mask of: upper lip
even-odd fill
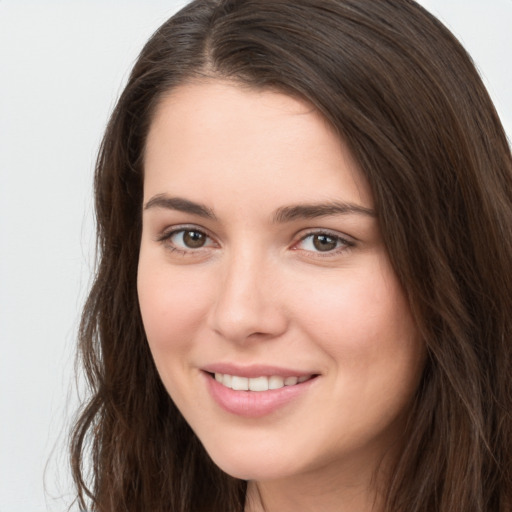
[[[232,363],[213,363],[201,367],[202,370],[209,373],[217,373],[252,378],[264,376],[298,377],[316,375],[315,372],[306,371],[272,365],[256,364],[245,366],[236,365]]]

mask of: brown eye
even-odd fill
[[[198,231],[191,230],[189,231],[183,231],[183,243],[186,247],[194,249],[200,248],[204,246],[206,242],[207,238],[205,234]]]
[[[318,254],[322,253],[326,256],[334,255],[338,255],[346,251],[355,245],[351,240],[342,236],[325,232],[315,232],[303,237],[294,248],[309,252],[313,254]]]
[[[331,251],[337,248],[338,244],[338,238],[324,234],[319,234],[317,235],[313,235],[312,240],[313,245],[315,249],[321,252]]]
[[[166,234],[163,234],[159,241],[163,243],[172,250],[178,250],[183,252],[187,252],[203,248],[213,247],[215,245],[212,239],[205,233],[199,230],[190,228],[191,229],[179,229]]]

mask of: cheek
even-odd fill
[[[389,265],[378,260],[373,264],[341,274],[337,278],[324,282],[322,287],[309,287],[308,293],[296,294],[296,310],[302,312],[299,317],[303,318],[303,329],[307,331],[310,338],[316,341],[338,366],[351,370],[358,379],[366,377],[370,378],[369,373],[396,366],[404,368],[412,364],[416,367],[416,361],[421,348],[417,340],[416,331],[405,296]]]
[[[391,271],[378,267],[375,272],[355,272],[351,275],[331,283],[315,294],[304,295],[301,306],[304,320],[303,328],[330,359],[328,375],[333,394],[326,400],[325,407],[332,407],[333,401],[338,400],[340,407],[350,411],[353,432],[377,432],[391,424],[400,413],[408,408],[420,380],[424,363],[424,348],[417,338],[416,330],[408,305],[401,288]],[[333,422],[337,424],[341,421],[335,412]]]
[[[175,353],[190,348],[194,333],[199,329],[208,308],[211,284],[205,276],[197,275],[197,272],[193,275],[185,270],[171,272],[167,266],[156,263],[152,265],[150,259],[146,260],[141,256],[138,273],[138,294],[142,318],[149,344],[158,366],[158,356],[167,353]]]

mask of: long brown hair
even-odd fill
[[[211,461],[161,384],[147,345],[137,301],[136,278],[141,229],[144,144],[152,116],[163,94],[177,85],[206,76],[230,79],[255,88],[273,88],[309,100],[325,117],[349,145],[371,185],[382,232],[393,267],[406,292],[420,334],[428,349],[428,362],[409,417],[404,448],[387,486],[386,507],[387,512],[504,512],[512,510],[512,164],[509,145],[491,101],[467,53],[445,27],[412,0],[195,0],[159,28],[143,49],[109,122],[97,163],[95,181],[99,262],[95,280],[83,313],[78,347],[92,393],[74,427],[71,444],[72,466],[81,508],[97,512],[239,512],[243,509],[246,484],[223,473]]]

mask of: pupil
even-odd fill
[[[190,248],[198,248],[202,247],[205,243],[205,237],[202,233],[195,231],[186,231],[183,236],[183,239],[186,246]]]
[[[335,238],[327,235],[315,235],[313,239],[313,244],[316,249],[323,252],[332,250],[336,248],[337,242]]]

